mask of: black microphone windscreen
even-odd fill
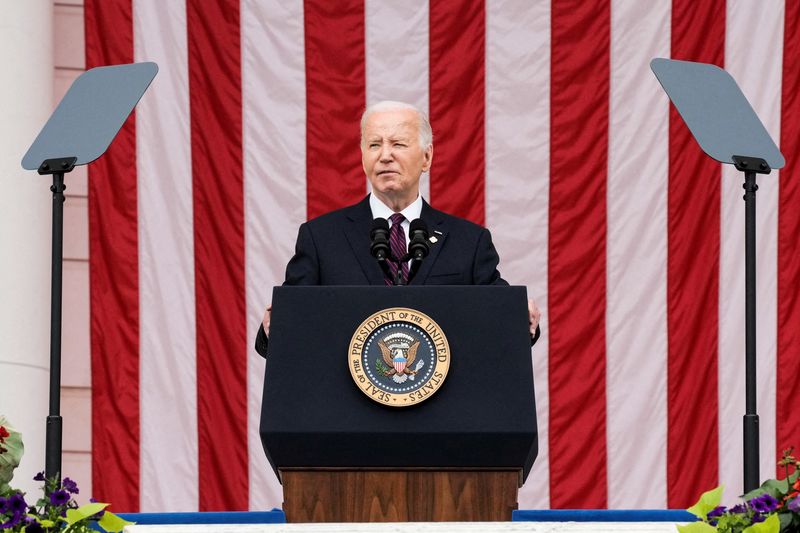
[[[388,220],[384,218],[374,218],[370,234],[374,235],[375,231],[384,230],[388,232],[389,228]]]
[[[409,244],[409,253],[411,257],[417,261],[421,261],[428,254],[429,250],[427,224],[421,219],[416,219],[410,222],[409,235],[410,239]]]
[[[390,256],[389,233],[389,228],[388,221],[383,218],[374,218],[370,234],[370,238],[371,242],[370,249],[371,254],[381,262]]]
[[[428,234],[428,230],[427,225],[420,217],[410,222],[409,232],[411,236],[416,232],[420,231],[424,232],[426,238]]]

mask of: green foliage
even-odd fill
[[[68,525],[73,525],[83,520],[90,518],[94,515],[99,513],[105,509],[108,504],[100,503],[90,503],[77,508],[78,509],[68,509],[66,515],[66,521]]]
[[[743,499],[748,500],[765,494],[769,494],[777,499],[781,498],[789,492],[789,481],[785,479],[780,480],[770,479],[763,483],[760,487],[749,492],[742,496]]]
[[[693,514],[702,520],[705,520],[709,512],[719,506],[724,486],[720,485],[714,489],[703,493],[698,501],[694,506],[690,507],[687,511]]]
[[[13,533],[22,533],[28,530],[30,524],[36,523],[48,533],[91,533],[96,530],[91,526],[96,523],[108,533],[118,533],[127,525],[132,523],[124,520],[106,510],[108,503],[91,503],[79,506],[72,496],[79,492],[77,484],[68,478],[45,479],[41,473],[36,476],[35,480],[44,480],[41,497],[32,505],[25,500],[26,494],[10,487],[8,483],[12,479],[14,469],[18,466],[24,450],[20,434],[12,429],[4,417],[0,416],[0,498],[4,499],[3,506],[4,512],[0,512],[0,529]]]
[[[0,493],[10,489],[9,484],[13,476],[14,469],[19,465],[24,452],[24,447],[21,434],[12,428],[4,416],[0,416],[0,428],[4,428],[9,435],[1,438],[0,439],[0,448],[2,451],[0,454]]]
[[[779,533],[780,529],[780,523],[777,514],[772,514],[763,522],[754,524],[743,530],[743,533]]]
[[[116,533],[121,532],[126,525],[134,524],[133,522],[129,522],[114,514],[107,511],[99,521],[100,527],[111,533]]]
[[[752,520],[751,516],[748,514],[732,513],[726,513],[720,517],[717,526],[717,531],[724,533],[736,533],[745,531],[747,527],[751,524]]]
[[[695,522],[684,525],[677,525],[677,528],[680,533],[712,533],[717,531],[717,529],[705,522]]]
[[[96,530],[91,526],[95,522],[104,530],[110,533],[119,533],[127,525],[131,523],[106,510],[108,503],[91,503],[79,506],[71,496],[61,503],[54,503],[50,496],[57,492],[67,494],[65,487],[58,479],[45,480],[43,488],[43,496],[32,506],[28,509],[29,513],[22,515],[15,515],[10,512],[0,515],[0,524],[8,531],[12,533],[21,533],[26,531],[27,525],[26,520],[36,521],[47,533],[54,533],[62,531],[66,533],[91,533]],[[15,489],[0,491],[0,498],[25,497],[22,492]],[[66,487],[77,491],[77,487],[71,484]]]
[[[786,475],[785,479],[769,479],[756,489],[742,496],[743,502],[730,509],[720,506],[723,487],[721,486],[703,493],[697,503],[687,510],[699,518],[699,522],[676,527],[682,533],[701,533],[705,532],[734,533],[800,533],[800,470],[800,462],[791,454],[793,449],[783,451],[783,456],[778,465],[785,468]]]
[[[66,521],[71,526],[78,524],[79,526],[86,527],[90,521],[96,519],[96,515],[105,510],[108,504],[104,503],[91,503],[82,506],[76,509],[71,509],[67,511]],[[101,528],[110,533],[120,533],[126,525],[133,524],[106,510],[97,522]],[[75,531],[83,531],[79,529]]]

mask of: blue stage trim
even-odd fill
[[[285,513],[277,509],[266,512],[190,512],[168,513],[118,513],[121,518],[143,525],[166,524],[253,524],[276,523],[286,523]]]
[[[518,510],[512,512],[512,521],[551,522],[693,522],[697,520],[696,516],[684,510]]]

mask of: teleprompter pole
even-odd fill
[[[746,263],[745,270],[746,288],[745,292],[746,320],[746,410],[744,417],[744,490],[748,492],[758,487],[759,483],[759,421],[756,404],[757,373],[756,364],[756,269],[755,259],[756,241],[756,173],[748,170],[745,174],[745,226],[745,245]]]
[[[53,184],[50,189],[53,193],[52,216],[51,292],[50,376],[49,389],[49,411],[46,427],[45,473],[46,479],[61,479],[62,445],[62,418],[60,414],[62,301],[63,230],[64,190],[65,190],[64,175],[73,169],[76,157],[46,160],[39,168],[39,174],[53,174]]]
[[[748,492],[757,488],[760,484],[759,461],[759,418],[757,412],[757,374],[756,351],[756,192],[758,188],[756,181],[756,173],[769,173],[771,169],[763,159],[734,156],[736,168],[744,172],[745,230],[745,353],[745,396],[746,410],[743,420],[744,492]]]

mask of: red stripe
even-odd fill
[[[608,1],[596,2],[572,1],[552,2],[550,207],[549,211],[549,326],[550,468],[550,507],[603,508],[607,506],[606,399],[605,386],[606,231],[607,223],[606,194],[609,110],[610,42],[610,6]]]
[[[800,446],[800,412],[797,408],[797,400],[800,396],[800,296],[797,289],[800,285],[800,254],[796,251],[800,238],[800,165],[794,157],[800,156],[800,32],[796,31],[797,22],[800,18],[800,0],[786,0],[783,60],[783,72],[781,130],[781,148],[787,159],[786,167],[780,171],[778,227],[778,327],[777,350],[777,411],[776,415],[778,458],[783,448]],[[762,477],[770,476],[769,472]]]
[[[485,99],[485,8],[483,0],[441,0],[430,3],[429,25],[430,117],[435,139],[441,139],[435,146],[430,185],[430,201],[434,207],[483,225],[485,220],[485,133],[484,129]]]
[[[239,13],[239,0],[188,0],[187,6],[188,49],[193,187],[196,313],[197,326],[197,376],[199,489],[200,511],[225,510],[248,510],[247,394],[247,349],[245,311],[244,199],[242,153],[242,110]]]
[[[139,398],[139,308],[137,202],[135,122],[133,113],[104,156],[90,165],[88,187],[89,209],[92,400],[92,479],[94,496],[102,501],[113,502],[115,511],[139,512],[139,429],[140,421]],[[87,68],[98,66],[133,62],[133,25],[131,0],[85,0],[85,39]]]
[[[359,120],[365,106],[366,95],[365,80],[365,37],[364,0],[344,0],[336,2],[325,0],[304,0],[306,74],[307,214],[309,218],[355,203],[366,195],[366,179],[361,165]]]
[[[718,323],[720,240],[720,165],[703,153],[672,105],[670,112],[669,162],[667,295],[668,303],[668,382],[667,503],[670,508],[683,508],[693,504],[700,493],[718,484]],[[671,53],[673,58],[723,65],[725,36],[725,2],[714,0],[673,0]]]

